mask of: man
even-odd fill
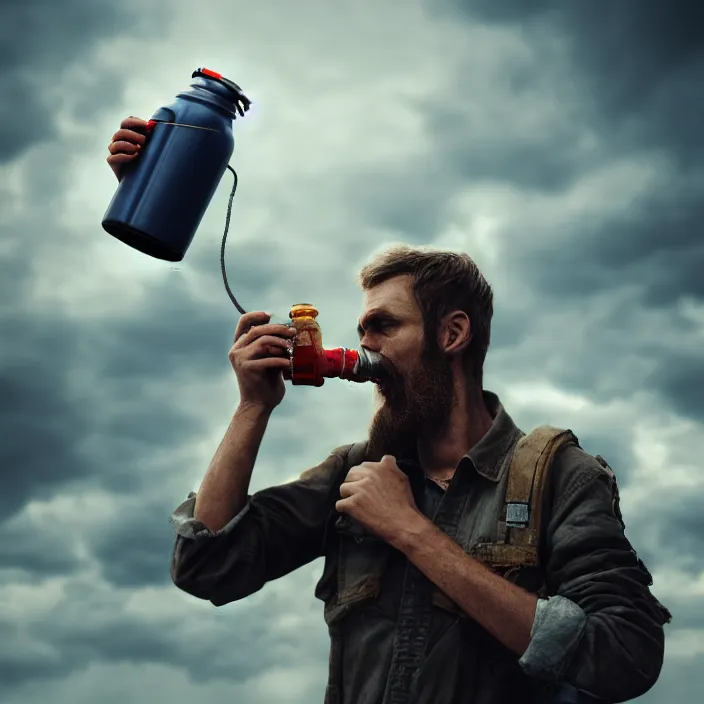
[[[649,592],[650,576],[624,535],[613,475],[575,443],[568,443],[554,458],[545,492],[539,567],[502,572],[478,559],[477,545],[496,544],[510,463],[522,434],[494,394],[483,390],[482,370],[489,343],[493,308],[491,287],[467,255],[399,247],[378,256],[359,274],[365,302],[358,328],[361,346],[381,354],[388,371],[378,390],[383,402],[371,423],[367,445],[352,463],[349,445],[334,450],[328,458],[293,482],[248,495],[250,480],[267,423],[286,393],[281,371],[286,368],[293,330],[270,322],[266,313],[247,313],[240,319],[229,356],[239,384],[240,403],[196,495],[191,495],[172,515],[177,534],[171,565],[172,580],[181,590],[219,606],[250,596],[263,586],[322,556],[326,561],[315,595],[323,601],[331,639],[327,704],[500,704],[557,701],[625,701],[646,692],[657,680],[662,665],[667,612]],[[129,117],[114,137],[109,160],[119,178],[119,164],[134,159],[142,121]]]

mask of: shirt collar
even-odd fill
[[[498,396],[490,391],[483,391],[483,397],[486,405],[493,419],[491,427],[475,446],[464,455],[460,463],[462,464],[469,460],[477,473],[494,482],[498,482],[502,475],[505,464],[504,460],[508,453],[522,433],[504,408]]]
[[[501,479],[505,465],[504,459],[522,433],[504,408],[497,395],[489,391],[483,391],[484,401],[493,419],[491,427],[475,446],[462,457],[458,466],[469,465],[474,468],[477,473],[493,482],[497,482]],[[414,451],[413,456],[398,458],[397,465],[406,472],[419,470],[418,460]]]

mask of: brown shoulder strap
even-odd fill
[[[347,456],[347,461],[348,469],[358,465],[365,461],[368,445],[368,441],[361,441],[353,444],[349,449]]]
[[[568,444],[578,444],[578,440],[570,430],[564,430],[548,426],[540,426],[524,437],[518,442],[511,461],[505,500],[505,526],[509,533],[507,543],[525,548],[531,548],[537,554],[541,532],[542,506],[543,493],[553,460],[558,451]]]
[[[339,514],[335,522],[336,529],[340,532],[348,534],[360,539],[368,535],[366,531],[356,520],[345,514]],[[360,464],[365,461],[368,445],[368,441],[360,441],[349,446],[345,459],[345,475],[351,468]]]

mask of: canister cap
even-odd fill
[[[223,85],[234,95],[236,108],[240,116],[244,116],[244,112],[248,111],[251,105],[251,100],[245,96],[240,86],[228,79],[224,77],[219,73],[210,69],[202,67],[195,70],[191,78],[202,77],[217,81]]]

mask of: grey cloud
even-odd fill
[[[619,487],[624,487],[629,483],[635,466],[635,459],[632,452],[629,448],[628,438],[621,435],[587,430],[583,432],[577,428],[573,429],[578,438],[583,449],[594,456],[601,455],[606,461],[615,473]],[[626,516],[626,528],[628,532],[628,516]],[[634,547],[639,550],[636,537]]]
[[[523,311],[508,309],[499,309],[499,315],[496,315],[492,321],[491,334],[491,342],[492,352],[499,348],[506,348],[510,349],[518,347],[520,343],[530,332],[525,323],[525,315]],[[487,359],[485,365],[485,370],[488,370],[492,364],[492,354]]]
[[[6,696],[18,686],[29,681],[46,679],[63,674],[64,666],[54,658],[40,642],[30,641],[24,636],[20,636],[20,630],[16,622],[0,618],[0,626],[5,637],[0,652],[0,696]]]
[[[681,574],[684,580],[697,580],[704,564],[704,529],[699,508],[704,500],[704,493],[699,487],[684,488],[677,486],[664,487],[640,500],[636,505],[629,504],[625,515],[626,533],[640,557],[652,572],[662,574],[675,570]],[[659,595],[658,590],[659,585],[656,577],[653,590],[674,615],[673,627],[683,629],[704,627],[701,609],[701,599],[695,596],[686,596],[682,593],[671,595]],[[664,465],[661,472],[667,473],[671,468]]]
[[[194,681],[202,683],[221,678],[233,682],[241,682],[257,676],[284,661],[289,666],[306,666],[315,658],[325,658],[326,635],[323,628],[308,639],[307,648],[301,648],[297,633],[280,629],[274,622],[276,614],[291,612],[302,613],[296,597],[283,597],[271,592],[237,613],[236,618],[226,617],[227,606],[215,616],[212,612],[200,621],[206,628],[195,628],[192,620],[172,614],[168,617],[154,618],[132,614],[126,609],[125,598],[127,591],[105,593],[98,582],[92,585],[78,584],[67,590],[66,595],[40,622],[26,622],[21,634],[11,621],[0,621],[0,627],[7,636],[2,643],[9,653],[0,659],[0,697],[26,682],[63,676],[102,661],[111,663],[162,664],[182,670]],[[291,580],[302,580],[300,574]],[[311,605],[308,596],[306,609]]]
[[[96,526],[90,541],[93,555],[96,559],[105,580],[118,587],[142,587],[146,585],[162,586],[170,583],[169,566],[169,556],[174,544],[174,534],[167,520],[167,516],[176,507],[168,503],[168,495],[164,501],[156,504],[134,501],[119,513],[118,519],[101,526]]]
[[[658,498],[657,507],[659,518],[658,525],[659,545],[663,561],[675,562],[680,568],[685,570],[695,578],[700,572],[704,563],[704,519],[702,515],[701,506],[704,499],[704,492],[693,490],[687,492],[670,490],[661,494]],[[657,508],[653,505],[648,515],[653,516],[652,511]]]
[[[586,88],[604,110],[604,117],[616,129],[620,120],[626,131],[635,127],[639,139],[658,144],[669,142],[683,162],[690,163],[701,151],[700,129],[697,116],[704,101],[704,87],[696,78],[704,66],[704,9],[699,3],[681,0],[663,3],[658,0],[626,0],[617,3],[547,0],[525,4],[518,0],[428,0],[428,7],[433,11],[455,12],[490,22],[519,24],[533,32],[537,41],[543,32],[563,32],[573,45],[573,71],[587,81]]]
[[[29,580],[34,582],[48,577],[73,573],[81,566],[81,561],[76,554],[71,535],[59,530],[52,522],[44,523],[21,516],[4,524],[0,530],[0,570],[4,571],[5,575],[19,581]]]
[[[637,387],[656,390],[675,411],[686,417],[701,419],[704,412],[702,358],[697,352],[697,330],[694,324],[683,317],[677,306],[680,301],[688,299],[701,301],[704,296],[701,273],[704,262],[704,250],[699,237],[699,217],[704,214],[700,206],[678,210],[676,193],[672,203],[653,213],[632,211],[626,216],[632,224],[601,222],[577,228],[563,246],[540,249],[536,235],[527,239],[533,244],[514,247],[505,257],[506,264],[514,271],[521,271],[523,280],[545,305],[540,307],[547,318],[556,309],[579,306],[581,313],[572,323],[573,335],[585,341],[582,345],[569,344],[566,338],[553,351],[568,355],[557,376],[561,383],[587,390],[593,394],[617,396]],[[634,292],[628,296],[615,295],[626,288]],[[605,302],[609,290],[614,292],[611,302]],[[687,220],[676,226],[672,221]]]
[[[528,192],[535,191],[550,193],[563,192],[581,175],[603,162],[608,153],[604,145],[585,139],[585,117],[574,103],[574,87],[566,80],[564,66],[552,67],[552,57],[534,45],[531,63],[523,66],[524,57],[501,61],[492,92],[484,91],[477,94],[460,88],[466,80],[465,73],[472,75],[471,57],[466,60],[467,65],[456,77],[458,98],[450,102],[437,104],[430,100],[422,108],[426,128],[434,137],[433,158],[441,162],[446,178],[450,173],[460,180],[474,182],[504,182]],[[534,115],[544,113],[544,120],[538,122]],[[561,103],[561,113],[550,106]]]
[[[655,382],[675,410],[685,417],[689,417],[704,422],[704,357],[700,354],[684,354],[674,351],[669,359],[661,361],[654,377]]]
[[[435,158],[427,161],[419,158],[410,160],[400,164],[386,164],[381,168],[376,167],[358,173],[354,184],[345,184],[350,192],[350,201],[357,214],[375,227],[398,234],[403,240],[412,245],[428,244],[432,239],[439,225],[442,214],[442,204],[458,181],[446,173]]]
[[[701,697],[701,680],[700,675],[704,666],[704,657],[700,654],[695,654],[690,658],[668,658],[660,678],[651,691],[633,701],[639,704],[660,704],[664,702],[693,702]]]
[[[524,266],[524,275],[531,288],[552,295],[566,296],[573,299],[627,283],[639,286],[645,304],[655,307],[670,305],[683,296],[704,297],[704,280],[700,273],[704,255],[704,244],[701,237],[701,225],[704,209],[701,198],[704,191],[704,173],[696,180],[682,178],[673,172],[670,187],[664,192],[650,193],[637,201],[623,204],[623,210],[612,216],[578,224],[569,234],[569,241],[547,247],[540,242],[539,232],[529,231],[528,236],[517,250],[507,253],[508,263],[515,267]]]
[[[527,5],[520,0],[499,0],[495,1],[489,0],[435,0],[428,3],[429,9],[447,12],[456,11],[489,22],[512,22],[529,20],[537,16],[541,16],[555,4],[555,0],[536,0]]]
[[[29,497],[44,498],[52,495],[59,485],[81,478],[90,482],[97,481],[125,491],[131,488],[129,480],[142,481],[139,464],[149,450],[198,431],[190,410],[172,405],[148,406],[141,394],[145,380],[122,382],[105,378],[96,389],[76,380],[94,370],[99,380],[101,368],[110,358],[99,346],[94,347],[101,355],[87,354],[83,344],[91,335],[90,326],[79,326],[69,319],[36,315],[25,302],[18,311],[24,316],[24,322],[16,321],[15,333],[8,336],[10,343],[3,348],[1,384],[3,401],[0,411],[3,426],[7,432],[2,443],[0,469],[5,489],[0,500],[5,518],[20,510]],[[3,331],[13,332],[12,320],[4,318]],[[137,345],[136,339],[122,338],[121,345]],[[159,348],[144,352],[144,357],[160,355]],[[162,356],[162,369],[170,361]],[[31,326],[26,323],[28,317],[34,322]],[[125,424],[129,419],[129,434]]]
[[[69,329],[59,321],[35,316],[33,325],[29,326],[17,317],[26,315],[26,310],[21,308],[2,320],[3,336],[7,335],[1,357],[0,390],[0,423],[3,428],[3,441],[0,447],[0,479],[4,488],[0,496],[0,509],[5,519],[20,510],[30,496],[45,498],[51,495],[60,483],[88,475],[91,471],[90,464],[76,451],[75,439],[83,436],[90,426],[90,413],[64,374],[75,350]]]
[[[125,2],[119,4],[84,0],[32,0],[26,3],[19,0],[5,0],[0,7],[0,93],[3,97],[0,107],[0,123],[3,127],[0,143],[0,163],[16,158],[35,142],[48,142],[56,135],[54,119],[58,102],[69,96],[56,95],[56,85],[64,70],[73,63],[87,58],[99,42],[129,31],[148,37],[150,32],[162,32],[167,22],[167,13],[141,4]],[[106,75],[95,76],[95,86],[85,85],[90,98],[76,104],[78,109],[87,112],[86,117],[119,98],[125,75],[111,81]]]

